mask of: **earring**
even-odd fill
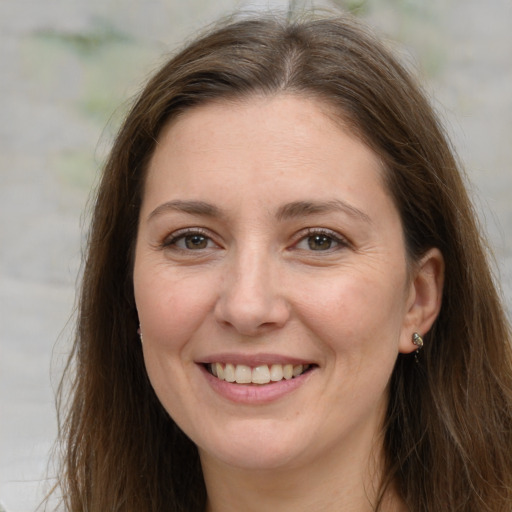
[[[139,327],[137,330],[137,332],[140,338],[141,343],[143,343],[143,337],[142,332],[140,326]]]
[[[419,333],[415,332],[412,337],[412,341],[413,343],[417,348],[415,352],[415,361],[418,365],[418,356],[421,349],[423,348],[424,342],[422,337]]]
[[[412,340],[414,345],[418,347],[418,350],[422,348],[424,343],[423,339],[420,334],[419,335],[416,331],[413,335]]]

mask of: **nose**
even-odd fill
[[[247,251],[233,258],[231,264],[226,266],[226,271],[214,312],[218,322],[234,329],[242,335],[255,336],[284,326],[290,315],[290,308],[285,296],[285,291],[279,278],[279,271],[278,266],[271,257]]]

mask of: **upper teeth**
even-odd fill
[[[208,365],[212,374],[221,380],[243,384],[247,384],[251,383],[258,384],[266,384],[272,381],[276,382],[284,379],[288,380],[300,375],[309,368],[309,365],[277,364],[252,367],[245,365],[236,365],[229,363],[225,364],[219,363],[213,363]]]

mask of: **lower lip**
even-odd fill
[[[257,405],[271,403],[295,391],[308,380],[314,369],[308,371],[300,376],[287,380],[284,379],[280,381],[262,385],[254,384],[241,384],[233,383],[221,380],[209,373],[203,365],[199,365],[208,383],[216,393],[229,400],[235,403]]]

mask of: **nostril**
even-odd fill
[[[253,336],[257,334],[281,327],[285,325],[289,317],[289,310],[284,300],[280,297],[269,292],[266,296],[254,296],[250,297],[233,294],[227,294],[220,298],[216,305],[214,313],[217,320],[222,326],[232,328],[242,335]]]

